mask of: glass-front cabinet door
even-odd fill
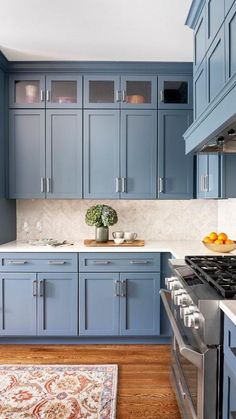
[[[84,76],[84,107],[89,109],[104,108],[102,109],[113,108],[119,108],[120,104],[121,97],[120,86],[120,76],[98,75],[93,76]]]
[[[158,100],[158,107],[161,109],[192,109],[193,105],[192,81],[192,77],[184,75],[180,75],[176,76],[158,76],[158,93],[159,91]]]
[[[54,75],[46,75],[46,107],[49,108],[82,108],[82,76],[74,75],[61,75],[58,74]]]
[[[157,78],[148,76],[121,76],[121,108],[128,108],[153,109],[157,108]]]
[[[12,108],[45,108],[45,76],[40,74],[28,74],[14,74],[10,75],[9,80],[9,107]]]

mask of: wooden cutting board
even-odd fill
[[[109,242],[101,243],[94,241],[96,240],[91,240],[88,239],[84,240],[84,245],[90,247],[133,247],[144,246],[145,242],[144,240],[136,240],[130,243],[124,242],[121,244],[117,244],[112,240],[107,241]]]

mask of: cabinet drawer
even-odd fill
[[[80,272],[125,272],[160,271],[160,253],[114,253],[81,253],[79,256],[79,260]]]
[[[70,254],[72,253],[2,253],[0,256],[0,271],[5,272],[78,272],[78,257],[76,253]]]
[[[231,367],[235,372],[236,370],[236,325],[226,316],[225,315],[224,332],[224,352],[225,356],[228,360],[230,363]]]

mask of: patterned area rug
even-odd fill
[[[116,415],[117,376],[118,372],[117,365],[4,365],[0,365],[0,419],[21,419],[25,418],[50,419],[77,419],[81,418],[92,419],[114,419]]]

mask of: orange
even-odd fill
[[[219,245],[224,244],[223,240],[218,239],[213,243]]]
[[[212,241],[214,241],[218,239],[218,236],[216,232],[211,232],[209,236]]]
[[[213,243],[213,241],[209,238],[211,237],[208,236],[204,237],[203,242],[206,243]]]
[[[218,240],[222,240],[224,243],[227,239],[228,241],[228,238],[227,234],[223,233],[220,233],[218,236]]]
[[[230,239],[227,239],[225,242],[225,244],[234,244],[234,241]]]

